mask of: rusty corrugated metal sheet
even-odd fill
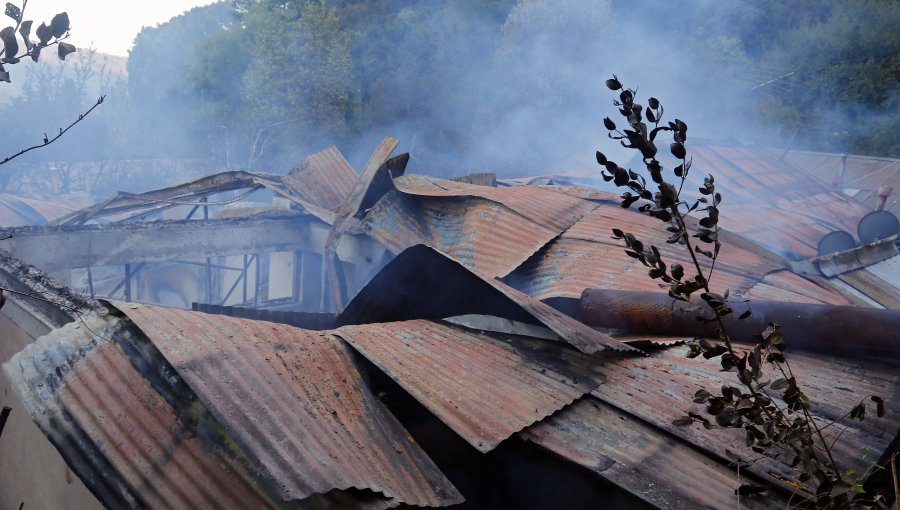
[[[538,300],[510,287],[499,280],[471,271],[452,259],[428,246],[418,245],[404,251],[393,260],[360,291],[338,317],[338,324],[344,325],[399,321],[414,319],[439,319],[470,314],[488,314],[512,320],[545,326],[581,352],[590,353],[602,349],[607,349],[637,353],[636,349],[594,330]]]
[[[205,205],[201,200],[217,194],[229,191],[246,190],[241,197],[224,201],[229,204],[250,195],[256,190],[265,188],[293,202],[324,222],[329,224],[334,221],[335,213],[323,207],[297,196],[289,187],[283,184],[281,176],[262,175],[241,171],[231,171],[203,177],[192,181],[141,193],[118,192],[106,200],[55,219],[50,223],[54,225],[80,225],[98,218],[112,218],[118,220],[127,220],[162,211],[182,205],[199,206]]]
[[[276,480],[283,500],[296,500],[337,489],[366,489],[383,494],[397,502],[422,506],[441,506],[462,502],[461,495],[363,384],[346,345],[331,335],[278,324],[172,309],[124,304],[119,308],[147,335],[215,417],[265,473]]]
[[[109,508],[205,508],[222,507],[263,508],[276,506],[255,489],[248,479],[238,474],[228,460],[213,453],[203,444],[190,424],[184,421],[188,409],[174,409],[133,365],[113,337],[120,338],[122,325],[119,319],[88,316],[85,323],[73,322],[36,341],[4,364],[4,370],[32,417],[91,491]]]
[[[573,371],[574,367],[552,362],[550,358],[531,358],[529,353],[516,348],[513,343],[458,327],[421,320],[342,327],[335,332],[376,365],[465,440],[482,452],[490,451],[511,435],[555,412],[597,386],[597,380],[589,375]]]
[[[338,149],[333,146],[309,156],[302,161],[282,178],[283,183],[301,198],[332,211],[336,211],[353,189],[357,177],[356,173]]]
[[[617,205],[602,205],[564,232],[561,237],[566,238],[578,239],[607,244],[619,248],[623,247],[621,240],[611,239],[612,228],[619,228],[657,246],[663,256],[673,258],[684,263],[690,260],[683,247],[669,244],[664,241],[671,235],[664,229],[668,225],[656,219],[629,209],[624,209]],[[784,267],[761,254],[744,249],[732,243],[723,235],[721,241],[723,245],[716,267],[735,274],[756,277]],[[693,229],[698,225],[690,221],[689,226]],[[707,262],[701,258],[701,263]]]
[[[700,409],[692,402],[694,393],[701,388],[720,388],[723,384],[736,385],[735,373],[721,372],[719,364],[700,358],[686,359],[687,347],[676,347],[650,351],[648,357],[621,358],[602,353],[587,357],[581,356],[573,357],[573,363],[584,362],[585,369],[596,370],[605,377],[604,383],[592,392],[595,397],[650,424],[659,431],[675,435],[723,462],[731,462],[725,452],[744,439],[744,431],[723,429],[706,430],[701,427],[675,427],[670,422],[692,409]],[[813,417],[826,423],[840,418],[867,395],[881,395],[891,402],[900,398],[900,375],[889,365],[845,361],[837,363],[832,356],[792,352],[790,348],[790,338],[785,338],[792,370],[811,400]],[[835,454],[846,467],[863,473],[866,462],[859,453],[865,448],[874,452],[882,452],[900,425],[900,408],[889,406],[885,418],[866,419],[863,423],[843,418],[839,424],[849,427],[835,447]],[[769,471],[790,477],[791,468],[764,458],[748,468],[755,475],[775,482]]]
[[[557,191],[551,187],[533,186],[495,187],[478,186],[419,175],[405,175],[393,181],[399,191],[418,196],[449,197],[478,197],[501,204],[536,223],[549,229],[560,232],[569,227],[596,207],[593,203]]]
[[[657,282],[646,277],[646,268],[624,253],[622,242],[611,238],[611,228],[617,228],[634,233],[643,241],[657,246],[667,263],[680,262],[690,274],[692,265],[690,257],[682,247],[666,244],[665,239],[669,236],[662,222],[630,210],[616,206],[600,205],[597,209],[567,230],[560,237],[538,252],[515,271],[503,279],[506,283],[538,299],[545,299],[557,297],[578,298],[584,289],[594,287],[624,290],[654,291],[659,289]],[[769,272],[777,270],[781,267],[774,260],[735,245],[722,236],[723,247],[712,282],[714,286],[738,293],[746,292]],[[704,268],[708,267],[701,258]]]
[[[492,276],[506,275],[526,260],[536,251],[557,236],[558,232],[546,228],[510,210],[501,204],[478,198],[465,198],[456,200],[428,197],[414,197],[396,192],[389,192],[373,207],[362,221],[360,229],[378,240],[396,254],[415,244],[426,244],[440,250],[471,269]]]
[[[837,292],[818,285],[800,276],[788,271],[779,271],[767,275],[742,296],[751,300],[758,299],[788,301],[800,303],[846,305],[851,304],[848,300]]]
[[[523,438],[531,441],[564,458],[581,465],[658,508],[677,510],[689,508],[730,508],[736,504],[735,489],[742,484],[754,481],[745,474],[743,481],[737,477],[735,471],[719,460],[709,456],[681,440],[659,432],[655,427],[593,397],[589,396],[520,433]],[[743,498],[741,508],[785,508],[788,500],[781,495],[771,491],[763,497]]]
[[[877,199],[877,191],[879,187],[885,185],[893,188],[893,193],[888,199],[886,209],[896,214],[900,213],[900,159],[830,153],[823,153],[799,151],[788,151],[785,155],[785,159],[808,176],[815,178],[827,186],[832,186],[866,205],[867,209],[874,209]]]
[[[815,256],[818,242],[824,234],[839,229],[855,232],[858,221],[868,210],[865,206],[806,175],[771,151],[764,149],[702,143],[689,143],[689,152],[693,162],[686,189],[693,190],[702,183],[704,177],[710,173],[715,176],[717,189],[723,196],[720,225],[727,230],[737,233],[779,254],[794,260]],[[666,168],[671,168],[678,164],[669,154],[661,154],[660,158]],[[642,164],[635,158],[630,164],[635,167]]]

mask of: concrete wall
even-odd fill
[[[32,421],[5,377],[0,374],[0,406],[10,406],[12,411],[0,438],[0,510],[17,510],[23,502],[25,510],[83,509],[87,510],[104,508],[99,501],[91,494],[81,481],[68,467],[56,449]],[[34,339],[18,326],[5,313],[0,313],[0,363],[5,362]],[[7,303],[11,307],[15,307],[15,303]]]

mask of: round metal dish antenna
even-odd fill
[[[871,212],[865,215],[858,223],[858,237],[862,243],[867,244],[875,242],[892,236],[900,233],[900,221],[895,215],[888,211],[881,210]]]
[[[822,237],[818,245],[818,255],[822,256],[832,253],[845,251],[857,247],[856,241],[850,233],[842,230],[838,230],[829,233]]]

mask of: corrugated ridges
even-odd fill
[[[466,198],[461,201],[427,197],[414,197],[390,191],[367,215],[363,223],[364,231],[377,239],[396,254],[415,244],[427,244],[450,256],[467,267],[491,276],[502,276],[509,273],[559,233],[541,226],[500,204],[478,198]]]
[[[283,182],[293,192],[305,200],[332,211],[336,211],[353,189],[357,178],[357,174],[337,148],[333,146],[309,156],[302,161],[283,177]]]
[[[531,441],[558,455],[595,472],[601,477],[630,492],[658,508],[677,510],[688,508],[730,508],[736,504],[734,491],[739,485],[753,481],[738,478],[735,472],[724,463],[706,455],[689,444],[666,434],[621,410],[606,404],[594,397],[588,396],[520,433],[523,438]],[[771,492],[762,497],[743,498],[741,508],[785,508],[788,501],[779,494]]]
[[[4,369],[34,419],[89,488],[108,507],[122,506],[160,508],[220,508],[224,507],[263,508],[271,506],[248,483],[205,450],[191,428],[179,419],[176,413],[133,366],[117,343],[108,340],[119,333],[119,320],[89,316],[85,320],[92,330],[107,339],[99,340],[80,322],[71,323],[34,342],[4,365]]]
[[[683,246],[665,243],[671,234],[664,229],[669,225],[637,211],[622,208],[617,205],[602,205],[564,232],[561,237],[579,239],[609,244],[621,249],[624,245],[622,241],[611,238],[613,228],[617,228],[633,233],[640,239],[656,246],[664,257],[689,264],[690,258]],[[742,248],[732,243],[723,235],[721,241],[723,246],[716,267],[722,270],[744,276],[758,277],[784,267],[761,255]],[[708,261],[702,257],[700,261],[704,268],[708,268]],[[699,225],[689,220],[689,226],[694,231]]]
[[[561,237],[537,253],[519,268],[503,279],[503,281],[537,299],[557,297],[579,298],[586,288],[597,287],[621,290],[648,291],[659,291],[658,282],[647,277],[647,269],[637,261],[624,253],[624,247],[576,239]],[[719,288],[731,288],[733,293],[749,289],[757,280],[751,277],[734,274],[723,270],[715,273],[713,284]],[[684,256],[666,258],[666,262],[680,261],[685,266],[687,274],[694,274]],[[644,236],[645,242],[650,240]]]
[[[687,409],[703,409],[692,402],[694,393],[700,388],[711,389],[738,384],[733,372],[721,372],[718,364],[701,358],[686,359],[687,347],[677,347],[649,351],[650,357],[624,358],[603,353],[588,357],[580,356],[572,361],[603,374],[606,379],[591,395],[646,422],[656,428],[681,438],[715,458],[728,462],[727,450],[743,440],[743,431],[723,429],[707,430],[700,426],[675,427],[670,421],[686,414]],[[812,403],[811,413],[821,424],[839,419],[866,395],[875,394],[883,396],[889,401],[900,399],[900,377],[889,365],[866,365],[865,370],[858,364],[837,362],[832,358],[790,351],[790,338],[786,338],[792,371]],[[841,464],[858,472],[865,472],[866,466],[860,453],[864,448],[881,453],[891,440],[900,423],[900,409],[888,407],[886,417],[860,422],[843,418],[839,427],[830,427],[828,434],[833,439],[846,425],[847,429],[836,444],[834,452]],[[770,470],[790,478],[792,472],[789,467],[768,459],[762,459],[747,469],[760,477],[776,482],[769,474]]]
[[[838,293],[820,286],[795,274],[788,271],[779,271],[767,275],[742,296],[749,299],[772,300],[778,300],[805,303],[821,304],[850,305],[849,301]]]
[[[489,451],[514,433],[556,411],[596,387],[597,382],[586,375],[567,373],[550,364],[536,362],[504,341],[457,327],[421,320],[342,327],[335,332],[392,378],[441,420],[473,446],[483,452]]]
[[[408,504],[423,506],[442,506],[463,501],[460,494],[365,387],[345,345],[340,340],[325,333],[310,332],[278,324],[148,306],[126,305],[119,307],[145,333],[246,453],[279,483],[281,495],[285,500],[301,499],[335,489],[369,489]]]
[[[596,207],[592,202],[558,192],[551,187],[531,186],[492,187],[467,184],[419,175],[406,175],[395,180],[395,185],[399,191],[410,194],[439,197],[478,197],[502,204],[525,217],[549,229],[561,232],[569,227]]]
[[[824,234],[837,229],[855,232],[857,221],[869,210],[858,202],[809,177],[771,151],[764,149],[702,143],[689,143],[688,149],[693,161],[687,189],[695,189],[709,172],[715,176],[717,189],[724,196],[720,226],[754,241],[780,254],[795,260],[815,256],[818,242]],[[666,168],[671,168],[678,164],[670,155],[664,153],[660,158]],[[636,160],[632,160],[633,165],[639,164]]]

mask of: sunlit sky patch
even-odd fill
[[[49,23],[54,14],[64,11],[68,12],[72,27],[69,42],[79,47],[88,47],[92,44],[100,52],[115,55],[126,56],[138,32],[145,26],[155,26],[194,7],[211,4],[215,0],[29,0],[26,9],[24,19],[34,19],[36,28],[42,21]]]

